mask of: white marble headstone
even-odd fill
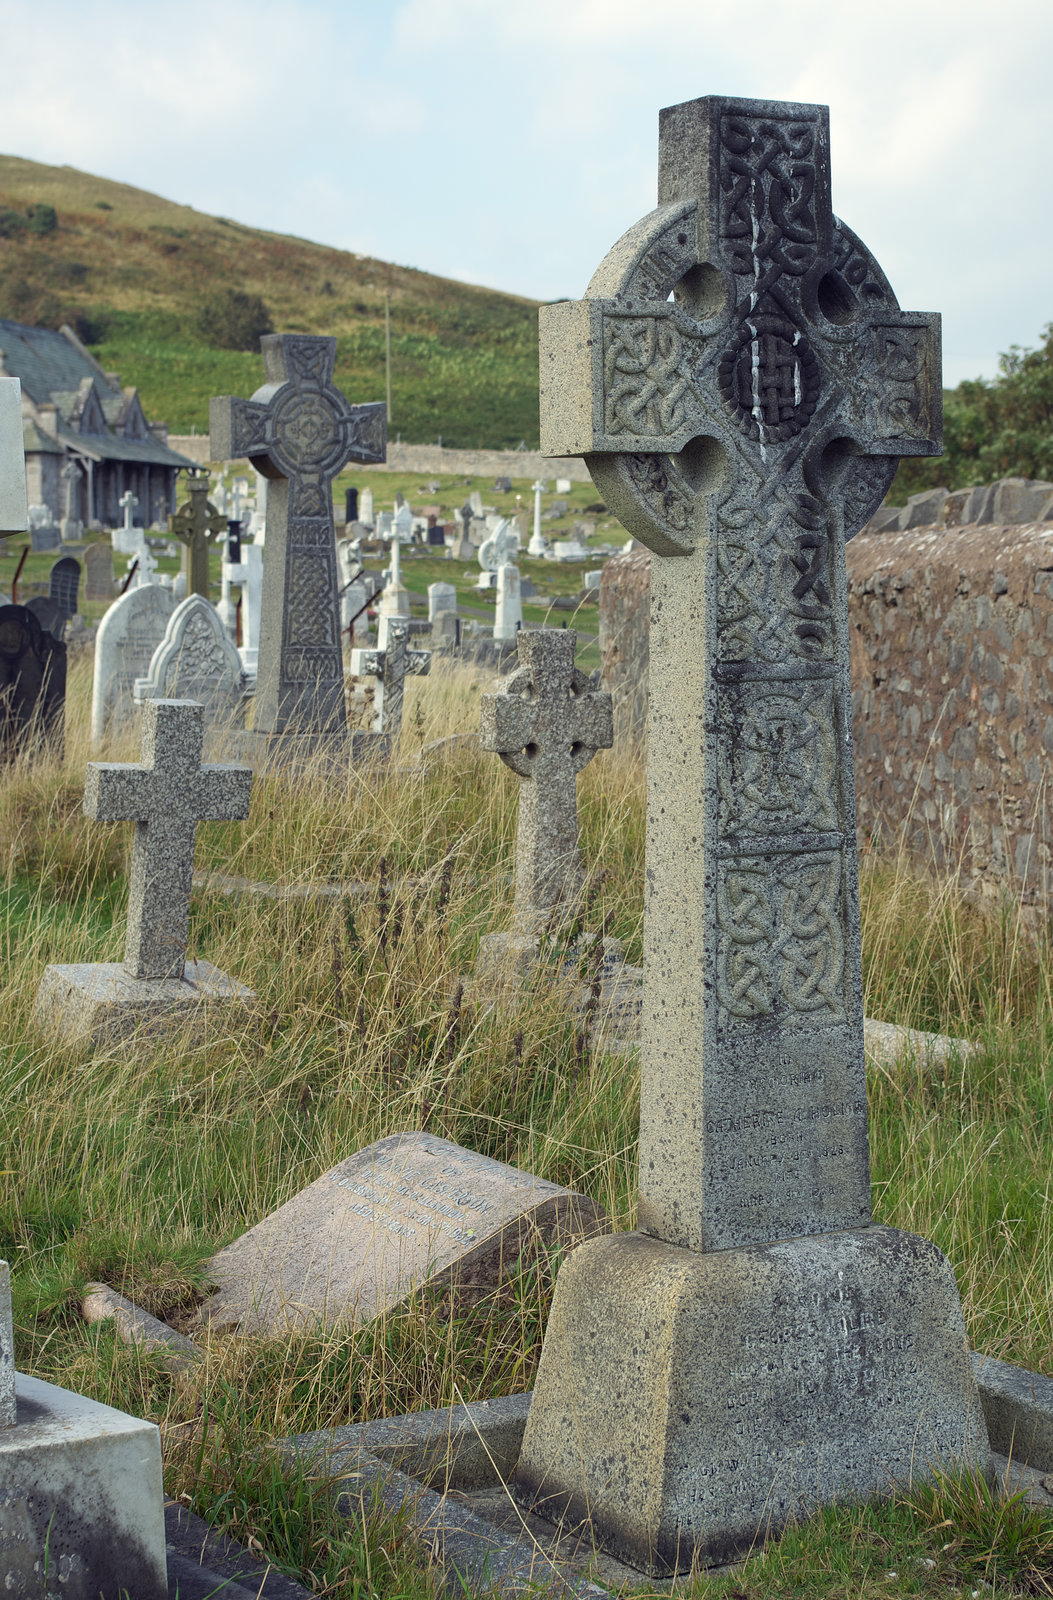
[[[134,713],[134,688],[136,680],[148,671],[153,654],[162,639],[176,602],[171,591],[157,584],[129,590],[110,606],[100,622],[95,641],[91,734],[93,745],[101,741],[109,727],[130,719]]]

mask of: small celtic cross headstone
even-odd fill
[[[209,500],[209,475],[201,474],[188,479],[187,486],[190,498],[169,519],[169,531],[187,547],[187,595],[197,594],[209,600],[209,551],[212,543],[227,532],[227,520]]]
[[[393,742],[397,742],[402,722],[405,678],[407,674],[425,676],[430,672],[431,652],[408,649],[409,627],[405,621],[388,617],[386,642],[383,648],[355,648],[351,654],[351,673],[356,676],[373,676],[376,680],[374,703],[373,732],[387,735]]]
[[[513,934],[531,937],[551,927],[555,920],[570,920],[577,908],[583,879],[578,847],[577,776],[599,751],[614,744],[611,694],[593,688],[588,676],[574,666],[577,636],[574,630],[543,629],[518,632],[518,652],[521,664],[498,693],[481,697],[481,748],[495,752],[521,778],[518,819]]]
[[[182,976],[185,963],[196,828],[200,821],[247,818],[253,773],[248,767],[201,764],[205,715],[199,702],[184,700],[146,700],[142,708],[142,746],[140,763],[89,763],[87,770],[84,805],[85,814],[99,821],[135,820],[124,969],[133,977],[161,979]]]
[[[341,735],[347,730],[331,481],[348,461],[381,463],[386,457],[384,404],[351,405],[333,383],[336,339],[299,335],[265,335],[261,341],[267,383],[249,400],[216,398],[211,405],[211,447],[219,457],[247,457],[270,481],[267,499],[267,561],[265,566],[254,728],[263,733],[312,732]]]
[[[844,544],[880,505],[901,457],[940,453],[939,318],[901,310],[876,259],[831,210],[828,111],[820,106],[704,98],[661,112],[658,207],[622,237],[593,276],[585,300],[541,308],[542,452],[584,456],[603,501],[652,552],[639,1232],[581,1247],[560,1274],[515,1481],[522,1496],[547,1515],[589,1517],[600,1543],[654,1575],[730,1558],[791,1518],[844,1495],[867,1496],[940,1463],[987,1467],[987,1438],[972,1382],[959,1297],[950,1265],[928,1241],[871,1224],[864,1065]]]

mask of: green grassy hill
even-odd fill
[[[435,441],[462,447],[536,446],[538,433],[537,303],[206,215],[136,188],[80,172],[0,155],[0,317],[55,327],[69,320],[105,367],[138,386],[147,414],[178,432],[207,429],[209,396],[224,393],[250,394],[263,380],[258,351],[216,348],[199,323],[208,299],[231,288],[263,298],[276,330],[334,334],[338,339],[337,382],[353,401],[384,398],[384,294],[391,296],[393,385],[392,434],[411,442]]]

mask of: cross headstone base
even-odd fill
[[[0,1545],[7,1590],[22,1595],[62,1592],[64,1600],[95,1600],[100,1595],[132,1594],[145,1600],[168,1600],[160,1440],[157,1426],[60,1387],[14,1371],[8,1265],[0,1261],[0,1472]],[[53,1576],[54,1589],[44,1578],[45,1572]]]
[[[536,1512],[563,1525],[589,1523],[597,1544],[637,1569],[656,1577],[736,1559],[791,1520],[837,1500],[862,1500],[941,1469],[990,1470],[989,1451],[953,1269],[935,1245],[919,1237],[881,1226],[726,1251],[698,1254],[637,1232],[583,1244],[561,1268],[516,1474],[516,1493]]]
[[[218,1027],[243,1026],[255,993],[207,961],[186,962],[183,978],[139,978],[131,976],[122,963],[49,965],[45,970],[35,999],[35,1013],[39,1026],[71,1045],[105,1046],[135,1037],[149,1041],[176,1031],[190,1045]]]

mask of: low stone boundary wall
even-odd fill
[[[861,838],[888,842],[904,836],[917,859],[960,870],[965,887],[986,897],[1008,889],[1045,914],[1053,905],[1053,522],[920,529],[860,534],[847,548],[858,823]],[[601,677],[614,697],[620,736],[640,736],[646,719],[650,554],[636,551],[613,558],[604,569],[600,592]]]
[[[460,475],[476,477],[501,476],[530,479],[564,477],[574,482],[590,482],[584,461],[579,458],[548,458],[535,451],[476,451],[449,449],[435,445],[413,445],[388,442],[387,462],[373,467],[368,470],[437,475]],[[172,449],[188,456],[201,466],[212,461],[209,435],[173,435],[169,435],[168,444]]]

